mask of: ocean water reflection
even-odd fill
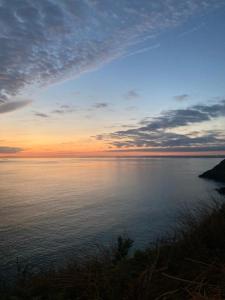
[[[21,261],[39,263],[59,263],[74,252],[83,249],[90,251],[94,249],[96,243],[110,241],[120,234],[125,232],[134,239],[136,246],[143,246],[151,240],[164,233],[174,224],[175,217],[180,209],[185,206],[192,207],[198,202],[208,203],[214,197],[219,197],[214,191],[216,183],[198,178],[197,175],[218,163],[222,159],[214,158],[93,158],[86,159],[17,159],[0,161],[0,270],[10,269],[15,263],[17,258]]]

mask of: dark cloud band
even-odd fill
[[[155,148],[146,148],[142,149],[138,148],[130,149],[122,149],[108,150],[107,152],[121,153],[126,152],[146,152],[144,153],[152,152],[156,153],[156,152],[160,153],[161,152],[184,152],[214,152],[225,151],[225,145],[223,146],[212,146],[188,147],[169,147],[159,148],[161,147]]]
[[[0,102],[0,114],[11,112],[17,110],[26,106],[30,104],[32,102],[29,100],[26,100],[22,101],[16,101],[3,103],[1,104]]]
[[[223,100],[218,103],[210,105],[197,105],[184,109],[171,110],[164,112],[159,116],[154,118],[146,118],[139,123],[139,127],[118,131],[108,134],[99,135],[95,138],[99,140],[103,140],[117,148],[129,150],[140,148],[143,152],[143,148],[159,151],[182,151],[187,150],[192,151],[194,148],[197,151],[202,151],[207,149],[211,151],[217,151],[212,149],[216,149],[220,151],[224,150],[225,140],[224,130],[216,131],[216,130],[197,132],[190,132],[185,134],[181,134],[174,132],[178,127],[187,126],[204,122],[220,117],[225,116],[225,100]]]
[[[17,153],[23,151],[23,148],[16,147],[0,146],[0,154],[12,154]]]

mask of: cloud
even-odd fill
[[[133,133],[130,132],[124,139],[124,136],[120,134],[116,141],[112,142],[112,146],[113,145],[119,148],[140,147],[164,147],[173,149],[175,147],[190,147],[203,145],[207,144],[213,146],[216,144],[224,145],[225,139],[220,137],[220,133],[214,132],[210,132],[202,133],[202,135],[197,137],[193,137],[186,134],[180,134],[168,132],[158,132],[148,133],[136,132],[134,128]]]
[[[23,148],[16,147],[0,146],[0,154],[11,154],[20,152],[24,150]]]
[[[23,101],[14,101],[3,103],[1,104],[0,102],[0,114],[11,112],[24,107],[30,104],[32,102],[29,100],[25,100]]]
[[[163,112],[160,116],[149,119],[145,119],[140,122],[141,126],[144,120],[145,125],[139,129],[142,131],[151,131],[163,129],[174,128],[191,124],[198,123],[211,120],[213,118],[225,115],[225,100],[223,100],[218,103],[211,105],[197,105],[184,109],[171,110]]]
[[[131,128],[126,130],[122,130],[106,134],[96,136],[96,139],[105,141],[112,146],[122,149],[135,149],[140,148],[142,150],[146,148],[153,149],[153,148],[157,151],[162,151],[163,148],[166,151],[177,151],[177,149],[188,149],[192,151],[199,149],[222,149],[225,145],[225,137],[224,130],[216,131],[215,130],[198,132],[189,131],[188,133],[182,134],[176,132],[177,128],[194,124],[200,123],[211,120],[218,117],[225,116],[225,100],[211,105],[197,105],[189,107],[185,109],[181,109],[165,111],[158,116],[153,118],[146,118],[140,121],[136,128]]]
[[[96,103],[92,106],[96,109],[102,109],[110,107],[109,106],[109,104],[105,102],[98,102]]]
[[[177,101],[182,102],[188,100],[190,97],[190,95],[186,94],[180,94],[182,95],[178,95],[174,96],[174,99]]]
[[[52,111],[51,113],[53,114],[57,114],[62,115],[75,112],[78,109],[71,105],[63,104],[65,105],[60,105],[60,107],[59,108]]]
[[[97,68],[102,65],[122,56],[148,51],[151,47],[144,48],[140,45],[147,37],[155,35],[165,29],[174,27],[186,21],[189,17],[224,4],[224,0],[183,0],[160,0],[156,2],[152,0],[127,0],[115,1],[90,0],[82,1],[74,1],[70,0],[60,1],[45,0],[33,1],[26,0],[22,1],[10,0],[10,1],[0,1],[0,103],[8,101],[17,95],[22,89],[31,84],[46,85],[77,76],[83,73]]]
[[[141,48],[132,52],[129,53],[123,56],[124,57],[129,57],[134,55],[141,54],[148,52],[152,50],[157,49],[161,46],[160,45],[159,43],[152,45],[148,47]]]
[[[186,37],[186,36],[194,33],[202,29],[205,25],[205,23],[202,23],[194,27],[189,30],[183,32],[177,37],[181,38]]]
[[[55,114],[65,114],[65,110],[63,109],[55,109],[57,110],[53,110],[52,113]]]
[[[127,100],[131,100],[140,98],[140,94],[134,89],[132,89],[128,91],[124,96],[125,99]]]
[[[225,151],[225,146],[223,145],[219,146],[213,146],[187,147],[176,147],[170,148],[172,147],[167,147],[159,148],[161,147],[155,148],[146,148],[142,149],[138,148],[130,149],[117,149],[107,150],[107,152],[116,152],[114,153],[121,152],[160,152],[185,152],[209,152],[213,151],[217,152],[221,151]]]
[[[137,111],[138,109],[138,107],[134,106],[128,106],[127,108],[126,106],[126,111]]]
[[[34,115],[42,118],[47,118],[50,116],[47,114],[39,112],[35,112]]]
[[[34,115],[41,118],[48,118],[52,117],[53,113],[54,114],[62,115],[72,113],[76,111],[77,109],[77,108],[71,105],[64,104],[62,105],[57,104],[58,106],[59,107],[53,110],[48,113],[45,113],[36,111],[35,110]]]

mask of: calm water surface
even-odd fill
[[[97,159],[13,159],[0,161],[0,270],[10,269],[14,266],[17,258],[22,262],[45,263],[59,263],[74,252],[83,249],[93,249],[96,243],[110,241],[118,235],[125,232],[134,239],[137,246],[142,246],[162,233],[168,230],[173,223],[178,211],[184,207],[194,207],[199,201],[207,203],[214,196],[218,197],[214,190],[217,184],[213,182],[198,178],[197,175],[218,163],[221,159],[215,158],[102,158]]]

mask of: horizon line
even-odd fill
[[[215,155],[217,154],[213,154],[211,155],[132,155],[126,156],[128,155],[114,156],[109,156],[103,155],[99,156],[95,155],[90,155],[70,156],[0,156],[0,162],[1,160],[16,159],[34,159],[47,158],[49,159],[60,158],[64,159],[69,158],[67,159],[76,158],[123,158],[225,158],[225,154],[221,154]]]

